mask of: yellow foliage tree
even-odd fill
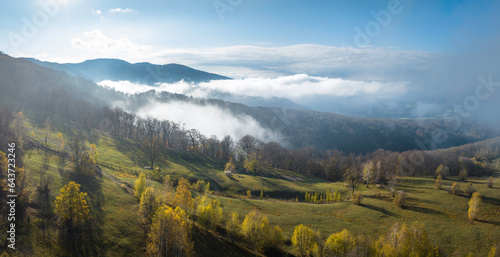
[[[198,222],[203,226],[207,227],[214,228],[218,225],[222,224],[223,218],[223,211],[219,201],[215,199],[211,198],[204,194],[201,198],[198,198],[197,210],[198,218]]]
[[[168,206],[162,205],[157,211],[153,219],[148,236],[147,253],[152,256],[193,256],[193,243],[191,237],[191,226],[185,211],[178,207],[175,210]]]
[[[61,151],[64,149],[64,141],[63,136],[61,132],[59,132],[57,136],[58,140],[58,150]]]
[[[140,177],[134,182],[135,196],[140,199],[141,199],[142,195],[146,189],[147,187],[147,182],[146,177],[144,173],[142,173],[138,176]]]
[[[189,211],[193,209],[193,200],[191,192],[191,186],[188,180],[184,178],[181,178],[176,189],[176,192],[173,203],[174,206],[178,206],[185,210]]]
[[[247,214],[241,226],[241,232],[243,236],[247,238],[250,242],[254,244],[256,250],[259,251],[270,244],[269,236],[271,231],[271,228],[269,224],[268,218],[257,211],[253,209],[253,211]]]
[[[441,189],[442,184],[441,186],[442,180],[442,176],[443,175],[439,174],[436,180],[435,184],[435,188],[439,190],[440,189]]]
[[[416,222],[409,228],[404,224],[396,223],[391,228],[387,235],[381,236],[375,245],[376,256],[397,257],[402,256],[436,256],[437,252],[433,246],[429,243],[427,235],[421,223]]]
[[[234,172],[235,170],[235,166],[233,162],[233,158],[231,157],[230,157],[228,162],[226,163],[225,167],[225,171],[230,171]]]
[[[74,182],[70,182],[62,188],[61,187],[60,192],[55,201],[55,212],[57,215],[60,223],[68,225],[69,227],[81,225],[90,219],[90,215],[89,206],[85,198],[87,194],[83,192],[80,192],[80,185]]]
[[[162,203],[161,200],[156,192],[153,188],[149,187],[147,187],[142,195],[140,199],[140,211],[147,225],[151,224],[153,217],[156,212],[156,210],[160,207]]]
[[[355,248],[356,241],[352,234],[346,229],[344,229],[340,232],[336,233],[332,233],[328,238],[325,243],[323,251],[323,256],[327,257],[342,256],[347,256],[347,254]]]
[[[240,227],[239,216],[237,212],[232,212],[229,220],[227,221],[226,228],[228,232],[231,236],[237,236],[239,233]]]
[[[473,221],[477,219],[477,214],[479,213],[481,202],[482,202],[480,193],[478,192],[474,192],[476,193],[473,193],[471,198],[468,204],[469,204],[468,216],[470,221]]]
[[[295,226],[294,232],[291,239],[292,245],[295,251],[302,257],[311,256],[314,250],[317,246],[316,233],[311,229],[302,224]]]

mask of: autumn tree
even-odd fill
[[[443,177],[441,178],[446,178],[449,174],[449,168],[446,166],[442,164],[440,164],[436,170],[435,172],[435,176],[438,177],[440,175]]]
[[[219,201],[215,199],[211,198],[204,194],[201,198],[197,198],[197,210],[198,221],[202,226],[210,228],[216,228],[217,226],[222,224],[223,218],[223,211]]]
[[[421,223],[415,222],[409,229],[405,224],[397,223],[393,225],[385,236],[381,236],[374,245],[376,254],[376,256],[395,256],[438,256],[438,252],[435,247],[432,246],[429,241],[426,233]]]
[[[225,168],[225,169],[223,170],[228,171],[234,172],[235,170],[235,166],[233,160],[233,159],[234,158],[230,157],[228,162],[226,163]]]
[[[193,200],[191,192],[191,186],[188,180],[184,178],[181,178],[176,189],[176,193],[174,197],[173,205],[176,206],[180,207],[185,210],[189,211],[193,209]]]
[[[77,255],[83,255],[83,248],[86,247],[84,241],[85,224],[90,218],[90,208],[86,200],[86,193],[80,191],[80,184],[73,182],[71,182],[62,188],[61,187],[60,192],[55,201],[55,212],[58,218],[58,222],[60,226],[60,232],[59,234],[61,243],[67,252],[67,254],[72,254],[77,253]]]
[[[62,151],[64,148],[64,140],[63,135],[60,131],[57,136],[58,151]]]
[[[362,200],[362,196],[360,192],[355,192],[353,193],[352,202],[356,205],[360,205]]]
[[[245,159],[243,163],[243,167],[248,171],[254,173],[258,171],[261,167],[261,161],[262,157],[256,153],[254,152],[249,155],[248,158]]]
[[[443,175],[439,174],[436,180],[435,184],[435,188],[439,190],[440,188],[441,190],[442,182],[442,176]]]
[[[493,188],[494,184],[493,183],[493,177],[490,176],[488,180],[487,181],[487,187],[489,188]]]
[[[246,215],[244,220],[241,226],[241,233],[246,239],[252,243],[257,251],[261,250],[265,247],[269,245],[269,237],[271,230],[269,223],[268,218],[256,210],[254,210]]]
[[[87,221],[90,217],[89,212],[89,206],[85,198],[88,193],[80,192],[80,185],[74,182],[69,183],[60,189],[60,194],[56,197],[55,204],[55,211],[58,216],[58,221],[62,224],[71,227],[80,225]]]
[[[143,217],[143,219],[147,225],[150,225],[153,219],[153,217],[157,210],[162,204],[162,202],[158,194],[153,188],[149,187],[147,187],[143,193],[140,199],[139,208],[140,206],[140,212]]]
[[[311,229],[302,224],[295,227],[291,240],[292,246],[297,254],[302,257],[311,256],[316,246],[317,248],[317,234]]]
[[[191,225],[189,222],[186,212],[178,206],[175,210],[166,205],[162,205],[157,211],[154,217],[148,234],[147,253],[152,256],[193,256],[193,243],[191,237]]]
[[[476,193],[473,193],[471,198],[468,204],[469,204],[468,215],[470,221],[473,221],[477,219],[477,216],[480,210],[480,206],[482,201],[481,198],[481,196],[479,192],[474,192]]]
[[[239,220],[239,216],[237,212],[232,212],[226,224],[226,228],[229,234],[230,235],[234,237],[235,236],[239,235],[241,225]]]
[[[397,207],[402,208],[405,206],[406,196],[404,192],[404,191],[400,190],[402,191],[397,191],[397,192],[393,200],[393,202]]]
[[[369,183],[370,183],[373,181],[375,173],[375,167],[372,161],[370,161],[364,164],[363,173],[363,179],[365,180],[367,188],[369,187]]]
[[[458,183],[456,182],[454,182],[451,187],[450,189],[450,193],[456,194],[460,192],[460,187]]]
[[[277,248],[281,248],[285,240],[284,234],[282,228],[278,226],[275,226],[272,232],[270,243],[271,245]]]
[[[331,234],[326,241],[323,250],[323,256],[325,257],[346,256],[356,247],[356,242],[355,237],[346,229],[344,229],[340,232]]]
[[[141,199],[142,195],[146,189],[147,187],[147,182],[146,177],[144,173],[140,173],[139,177],[134,183],[135,196],[140,199]]]

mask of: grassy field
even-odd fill
[[[217,197],[223,206],[226,214],[235,211],[242,215],[256,209],[267,215],[271,223],[282,227],[287,238],[291,238],[294,227],[298,224],[305,224],[320,231],[325,238],[331,233],[341,231],[344,227],[356,234],[360,233],[371,236],[374,240],[388,229],[391,225],[397,222],[404,222],[409,225],[416,221],[423,223],[430,239],[442,248],[448,253],[459,252],[463,254],[471,252],[485,256],[493,244],[500,242],[500,192],[499,188],[500,180],[497,176],[494,181],[496,188],[490,189],[485,186],[486,178],[471,178],[467,181],[474,183],[474,188],[482,194],[483,203],[479,220],[473,223],[469,223],[467,217],[468,203],[470,196],[450,194],[445,190],[438,190],[434,189],[435,178],[399,178],[397,186],[398,190],[404,190],[408,197],[407,206],[402,209],[395,206],[388,191],[376,189],[370,190],[364,192],[365,197],[359,207],[347,201],[333,204],[319,204],[286,202],[244,199],[234,199],[223,197]],[[444,180],[444,188],[451,185],[454,180]],[[343,187],[342,183],[336,183],[336,187]],[[460,182],[461,186],[465,187],[466,182]],[[380,198],[375,197],[378,193],[382,194]]]
[[[443,190],[434,189],[435,179],[431,177],[399,178],[396,186],[398,190],[404,190],[408,197],[407,206],[401,209],[393,205],[391,193],[384,189],[375,189],[374,184],[368,189],[363,185],[358,186],[364,197],[361,205],[357,206],[348,201],[330,204],[315,204],[302,202],[305,192],[313,192],[324,193],[326,189],[331,191],[338,190],[345,195],[351,194],[342,182],[332,183],[322,180],[309,178],[286,171],[274,169],[265,169],[257,174],[239,173],[227,178],[223,173],[224,161],[219,160],[192,153],[168,150],[157,163],[161,171],[155,177],[163,177],[168,174],[175,179],[186,177],[193,183],[198,179],[210,181],[212,189],[230,197],[216,196],[223,206],[226,216],[233,211],[239,212],[241,217],[256,208],[268,216],[271,223],[283,227],[287,240],[291,238],[294,227],[299,224],[306,224],[319,231],[325,239],[329,234],[346,228],[355,234],[363,233],[375,240],[393,224],[397,222],[404,222],[409,225],[416,221],[422,222],[431,240],[449,254],[459,252],[463,255],[470,252],[485,256],[492,245],[500,242],[500,180],[498,172],[494,177],[495,189],[486,188],[486,178],[469,178],[467,182],[460,182],[453,177],[443,181]],[[106,179],[101,178],[102,210],[102,229],[106,247],[106,256],[119,256],[134,253],[138,256],[145,252],[144,238],[139,220],[137,199],[127,193],[116,184]],[[98,160],[111,166],[102,168],[108,173],[124,182],[132,184],[139,173],[145,172],[150,179],[155,176],[154,171],[142,169],[148,164],[141,152],[139,146],[127,140],[114,138],[96,131],[88,131],[88,139],[97,146]],[[468,223],[467,214],[469,196],[462,194],[449,194],[446,189],[454,182],[458,182],[463,189],[468,182],[472,182],[476,190],[481,193],[483,203],[478,222]],[[193,235],[196,244],[208,254],[213,244],[221,248],[227,247],[233,256],[249,255],[248,251],[228,243],[217,235],[202,231],[196,231]],[[34,184],[38,181],[38,172],[43,162],[43,155],[34,150],[26,154],[26,166],[32,173]],[[49,174],[54,177],[51,194],[53,199],[65,181],[57,171],[58,161],[56,156],[51,156]],[[27,123],[27,131],[33,131],[37,140],[44,140],[44,131]],[[48,138],[49,147],[57,148],[57,132],[51,132]],[[257,199],[262,189],[269,200],[251,199],[244,197],[249,188],[252,192],[252,197]],[[161,183],[150,180],[150,185],[161,189]],[[71,132],[65,131],[64,138],[71,137]],[[300,199],[298,203],[294,202],[296,196]]]

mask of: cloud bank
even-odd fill
[[[338,78],[331,78],[310,76],[305,74],[296,74],[298,75],[285,76],[274,78],[253,78],[229,80],[216,80],[196,84],[182,81],[175,83],[163,83],[156,86],[151,86],[132,83],[128,81],[118,81],[118,82],[106,80],[98,83],[101,86],[114,89],[118,91],[130,94],[135,94],[154,90],[158,92],[166,92],[182,94],[197,97],[205,98],[218,93],[225,93],[233,95],[259,97],[267,98],[274,97],[282,97],[298,101],[304,98],[309,98],[317,96],[343,97],[354,96],[369,96],[373,98],[387,98],[404,94],[409,90],[408,82],[394,82],[362,81],[346,80]]]

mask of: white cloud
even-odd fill
[[[229,80],[215,80],[208,82],[204,82],[197,84],[182,81],[175,83],[164,83],[156,86],[140,85],[124,81],[115,82],[111,81],[104,81],[97,83],[104,87],[113,88],[118,91],[133,94],[145,92],[151,90],[189,95],[196,97],[209,97],[218,93],[227,93],[238,96],[269,97],[285,97],[293,100],[297,100],[319,96],[341,97],[356,96],[369,96],[373,98],[387,98],[403,94],[408,91],[408,82],[387,82],[346,80],[338,78],[315,77],[304,74],[298,74],[290,76],[284,76],[276,78],[253,78]]]
[[[102,11],[98,9],[91,9],[91,13],[95,15],[101,15],[102,13]]]
[[[162,103],[152,102],[140,109],[137,113],[142,116],[150,115],[159,119],[169,120],[185,124],[187,128],[192,128],[196,129],[206,136],[216,135],[220,139],[229,134],[234,139],[238,139],[246,135],[251,135],[265,141],[282,141],[281,136],[263,127],[254,119],[247,115],[236,115],[230,111],[213,105],[204,106],[190,103],[173,101],[168,103]]]
[[[115,81],[105,80],[103,81],[97,83],[97,84],[103,87],[116,90],[117,91],[129,94],[136,94],[143,93],[149,91],[154,90],[154,87],[147,85],[138,84],[129,82],[130,81]]]
[[[309,44],[296,45],[277,47],[243,45],[227,47],[203,49],[167,49],[153,53],[148,59],[159,63],[176,62],[198,67],[203,67],[210,71],[235,77],[235,69],[244,73],[240,77],[256,77],[264,73],[272,76],[289,75],[305,73],[310,75],[348,78],[358,80],[399,80],[414,71],[427,71],[432,68],[427,65],[443,55],[428,52],[388,49],[390,48],[348,48]],[[230,74],[225,70],[229,67],[231,68]]]
[[[118,13],[123,14],[132,13],[136,13],[138,12],[134,9],[127,8],[125,9],[120,8],[116,8],[114,9],[110,9],[109,12],[112,13]]]
[[[152,51],[153,47],[146,45],[132,43],[128,38],[122,37],[124,38],[114,39],[109,37],[103,34],[99,29],[95,29],[95,30],[84,32],[71,39],[71,43],[74,48],[95,52],[106,53],[126,52],[127,53],[133,52],[134,53],[139,54]]]

